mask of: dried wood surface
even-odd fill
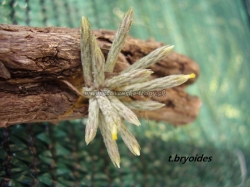
[[[61,115],[60,120],[76,119],[88,116],[88,100],[86,99],[70,114],[66,116],[61,116],[73,106],[78,97],[78,95],[73,88],[65,84],[65,80],[77,88],[84,84],[82,77],[82,72],[80,60],[80,34],[79,29],[63,28],[42,28],[8,25],[0,25],[0,127],[3,127],[14,124],[28,122],[57,121]],[[136,112],[140,116],[159,121],[165,121],[177,125],[190,123],[197,117],[201,103],[198,97],[189,95],[183,90],[188,84],[192,83],[197,79],[191,79],[182,86],[166,90],[166,97],[155,97],[150,99],[159,101],[167,105],[159,110],[144,112]],[[150,67],[155,72],[151,78],[161,77],[173,74],[185,74],[194,73],[199,76],[199,67],[193,60],[176,52],[172,52],[168,57]],[[114,71],[118,72],[124,69],[153,50],[165,44],[154,41],[144,41],[128,37],[123,48]],[[106,56],[114,38],[115,32],[106,30],[93,31],[98,39],[98,43]]]

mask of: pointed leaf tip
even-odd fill
[[[168,47],[171,51],[174,47],[174,45],[172,45]]]
[[[117,162],[115,163],[118,168],[120,168],[120,164],[121,163]]]
[[[133,13],[133,9],[134,11],[133,7],[130,7],[128,11],[127,12]]]
[[[112,140],[117,140],[118,138],[116,133],[113,133],[112,136]]]
[[[139,147],[135,145],[134,147],[133,145],[133,150],[135,154],[135,155],[140,156],[140,152]]]
[[[189,79],[194,78],[197,76],[193,73],[189,75]]]
[[[87,146],[90,142],[90,141],[85,139],[86,144]]]

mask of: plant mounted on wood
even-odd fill
[[[154,110],[163,107],[164,104],[154,101],[128,101],[124,99],[124,96],[119,95],[119,92],[132,92],[141,91],[146,92],[153,91],[157,91],[172,87],[177,86],[185,82],[189,79],[195,77],[195,74],[185,75],[173,75],[152,80],[147,79],[154,72],[151,70],[146,68],[167,56],[172,50],[174,46],[163,46],[153,51],[117,75],[110,77],[105,76],[105,72],[112,73],[120,52],[130,28],[132,21],[133,10],[131,7],[124,16],[121,24],[118,30],[106,60],[94,36],[91,31],[90,25],[87,19],[82,16],[81,25],[81,39],[80,43],[81,51],[81,60],[85,85],[79,92],[82,98],[87,96],[89,99],[89,112],[87,126],[86,124],[85,140],[88,145],[95,137],[98,127],[100,128],[108,153],[115,166],[120,167],[120,157],[116,141],[118,132],[127,146],[134,155],[140,155],[140,148],[139,144],[133,135],[129,131],[123,121],[124,120],[132,124],[139,126],[140,122],[132,110]]]

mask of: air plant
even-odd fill
[[[164,104],[154,101],[124,101],[122,97],[116,96],[115,92],[122,91],[157,91],[172,87],[177,86],[185,82],[189,79],[195,77],[195,74],[185,75],[173,75],[152,80],[148,79],[153,72],[152,70],[146,68],[167,56],[172,50],[174,46],[163,46],[153,51],[149,54],[136,62],[120,73],[112,77],[106,77],[104,72],[113,72],[119,54],[122,48],[129,31],[132,21],[133,10],[131,7],[124,16],[108,54],[106,61],[94,35],[92,34],[89,21],[84,17],[82,17],[81,24],[81,38],[80,42],[81,52],[81,60],[85,85],[80,92],[84,97],[89,97],[89,112],[85,135],[86,144],[88,144],[95,138],[98,127],[99,127],[106,147],[111,160],[115,166],[120,167],[120,157],[116,141],[118,132],[119,133],[125,144],[133,154],[139,156],[140,154],[140,147],[138,142],[123,122],[125,120],[130,123],[139,126],[141,125],[139,120],[132,110],[154,110],[163,107]],[[90,91],[97,94],[88,95]]]

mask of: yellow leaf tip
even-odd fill
[[[189,75],[189,79],[194,78],[197,76],[193,73]]]
[[[117,134],[118,133],[112,133],[112,140],[117,140],[118,139]]]

